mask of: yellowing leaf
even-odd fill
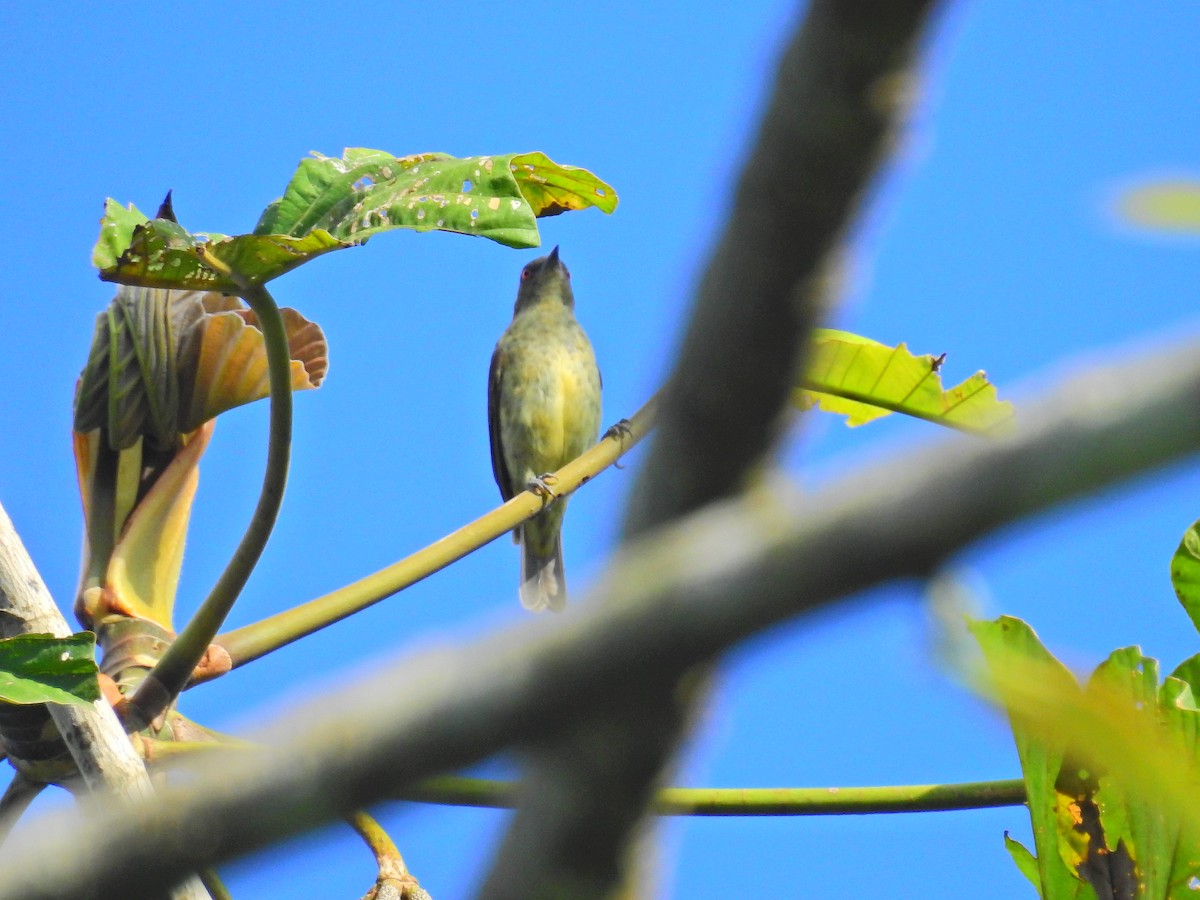
[[[543,217],[560,214],[569,210],[580,210],[593,205],[606,213],[614,212],[619,199],[613,188],[585,169],[556,164],[540,151],[512,156],[510,167],[524,197],[533,209],[536,216]]]
[[[996,434],[1011,426],[1015,414],[1011,403],[998,400],[995,388],[981,371],[948,390],[943,388],[939,373],[941,358],[913,355],[903,343],[894,348],[851,333],[820,328],[815,332],[808,370],[794,394],[794,403],[804,411],[813,407],[847,416],[847,424],[854,427],[896,411],[962,431],[978,434]]]

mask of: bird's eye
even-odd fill
[[[521,281],[527,281],[530,277],[532,273],[532,269],[529,267],[527,267],[522,270],[520,278],[521,278]]]

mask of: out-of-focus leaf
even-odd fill
[[[1061,815],[1074,799],[1059,794],[1055,787],[1065,756],[1065,741],[1061,738],[1047,737],[1043,730],[1032,727],[1021,711],[1009,708],[1009,717],[1023,772],[1034,835],[1039,884],[1046,899],[1095,897],[1094,893],[1074,870],[1081,857],[1073,834],[1060,834]],[[981,647],[988,668],[993,678],[1002,677],[1017,666],[1026,666],[1052,692],[1069,696],[1082,694],[1072,674],[1045,649],[1031,628],[1019,619],[1005,616],[995,621],[970,621],[969,628]]]
[[[1020,748],[1031,743],[1061,754],[1063,760],[1052,786],[1064,814],[1059,825],[1059,857],[1064,874],[1079,860],[1079,869],[1102,896],[1175,899],[1195,896],[1194,885],[1200,885],[1200,816],[1195,799],[1200,795],[1200,716],[1190,683],[1174,675],[1158,685],[1158,664],[1134,646],[1115,651],[1096,671],[1085,689],[1061,676],[1061,666],[1039,645],[1024,622],[1003,630],[1004,618],[996,623],[972,623],[984,649],[992,689],[1008,711]],[[1065,880],[1052,886],[1046,875],[1055,875],[1038,843],[1039,875],[1046,900],[1079,896]],[[1022,752],[1032,815],[1045,801],[1034,804],[1034,790]],[[1193,674],[1197,667],[1193,660],[1176,671],[1182,675]]]
[[[1200,234],[1200,181],[1180,178],[1142,185],[1126,192],[1120,199],[1119,212],[1133,224],[1143,228],[1190,234]]]
[[[1041,889],[1036,858],[1024,845],[1012,838],[1006,831],[1004,837],[1005,845],[1018,868],[1029,880],[1034,887],[1039,898],[1043,897]]]
[[[1173,587],[1176,594],[1196,629],[1200,629],[1200,521],[1196,521],[1184,533],[1182,539],[1171,560],[1170,573]]]
[[[110,559],[105,580],[105,597],[109,607],[107,611],[149,619],[168,629],[172,628],[172,616],[190,513],[198,481],[198,464],[211,436],[214,424],[210,421],[193,433],[185,445],[177,452],[129,517]]]
[[[94,635],[88,631],[65,638],[57,638],[48,634],[23,635],[0,640],[0,702],[21,705],[47,703],[72,704],[87,706],[99,698],[98,671],[94,658]]]
[[[360,242],[379,232],[400,228],[422,231],[441,230],[489,238],[512,247],[535,247],[541,244],[535,218],[593,206],[610,213],[618,203],[614,189],[585,170],[558,165],[540,153],[455,158],[439,152],[399,157],[377,150],[350,147],[340,159],[316,154],[302,161],[282,197],[266,208],[254,234],[302,235],[321,228],[343,241]]]
[[[794,394],[794,402],[800,409],[818,408],[847,416],[847,424],[855,427],[895,411],[974,434],[1000,434],[1013,425],[1014,416],[1012,403],[998,400],[995,388],[981,371],[952,388],[943,389],[939,372],[941,358],[913,355],[903,343],[894,348],[851,333],[827,329],[815,330],[808,370]]]

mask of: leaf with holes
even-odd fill
[[[999,434],[1012,427],[1014,416],[1012,403],[998,400],[995,388],[980,371],[955,387],[943,389],[939,373],[941,358],[913,355],[903,343],[893,348],[870,339],[842,331],[818,328],[814,333],[811,357],[805,377],[794,393],[794,404],[805,411],[815,406],[823,410],[847,416],[847,425],[858,426],[894,411],[974,434]]]
[[[455,158],[439,152],[400,157],[376,150],[350,147],[340,159],[317,154],[301,162],[283,196],[265,209],[254,234],[304,235],[321,228],[343,241],[361,242],[375,234],[399,228],[426,231],[441,230],[488,238],[512,247],[535,247],[541,244],[535,218],[593,206],[611,214],[618,201],[614,190],[587,170],[559,165],[540,153]]]
[[[87,706],[100,697],[97,667],[94,660],[94,635],[89,631],[58,639],[50,634],[23,635],[0,640],[0,702],[21,705],[48,703],[71,704]]]
[[[217,270],[225,266],[247,281],[265,283],[324,253],[350,246],[319,229],[301,237],[282,235],[241,235],[233,237],[213,234],[191,234],[178,224],[165,219],[146,220],[130,228],[132,216],[120,206],[110,201],[110,208],[121,212],[102,221],[101,234],[93,254],[103,280],[137,286],[235,293],[241,291],[237,280]],[[206,264],[203,254],[211,254],[219,263],[217,269]],[[120,244],[127,232],[128,243]]]

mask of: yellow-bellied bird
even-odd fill
[[[601,416],[601,381],[591,344],[575,318],[570,276],[555,247],[549,255],[530,262],[522,271],[512,321],[495,348],[490,365],[488,404],[492,466],[502,496],[506,501],[527,488],[552,493],[542,478],[588,450],[597,440]],[[562,611],[567,599],[561,547],[561,529],[567,498],[558,499],[514,531],[514,541],[521,546],[520,600],[526,609]]]

